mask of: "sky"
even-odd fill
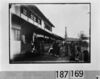
[[[67,36],[70,37],[76,38],[79,37],[80,32],[81,33],[83,33],[87,36],[89,36],[89,26],[90,28],[89,21],[89,14],[90,16],[89,11],[89,4],[36,4],[36,5],[40,10],[50,21],[55,27],[54,29],[53,27],[53,33],[54,33],[60,36],[64,37],[65,35],[65,27],[67,27]]]

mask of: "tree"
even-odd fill
[[[84,47],[88,47],[89,43],[86,41],[90,38],[88,37],[83,33],[80,33],[79,37],[80,41],[80,43],[79,41],[80,46]]]
[[[82,40],[87,40],[88,38],[84,33],[80,33],[79,38]]]

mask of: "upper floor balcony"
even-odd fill
[[[42,19],[44,18],[40,18],[42,17],[40,16],[36,13],[33,11],[32,10],[34,9],[30,10],[30,8],[25,6],[19,5],[13,5],[10,7],[12,7],[10,11],[10,12],[15,14],[28,22],[36,26],[45,30],[49,32],[52,32],[52,28],[53,26],[49,25],[51,24],[47,22],[49,21]]]

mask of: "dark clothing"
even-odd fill
[[[84,52],[83,50],[84,58],[84,62],[88,62],[89,61],[89,57],[88,52],[86,49]]]
[[[55,55],[59,55],[59,49],[60,49],[58,45],[58,43],[54,43],[53,46],[53,52]]]
[[[70,56],[71,60],[75,60],[75,46],[72,42],[70,49],[71,49],[71,58]]]
[[[40,52],[40,43],[38,39],[36,37],[34,43],[35,49],[37,52],[37,54],[40,54],[41,50]]]

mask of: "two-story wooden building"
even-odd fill
[[[63,38],[59,36],[52,33],[52,28],[55,27],[44,15],[36,6],[32,5],[24,4],[26,5],[20,4],[22,5],[18,4],[9,4],[9,14],[10,18],[9,16],[10,24],[9,28],[10,36],[9,34],[10,38],[10,59],[13,59],[14,55],[22,53],[23,48],[22,50],[22,48],[25,46],[23,46],[23,42],[26,43],[31,43],[32,39],[34,40],[33,37],[34,39],[34,34],[37,38],[41,38],[45,43],[46,41],[49,42],[55,40],[63,40]],[[25,48],[24,49],[25,51]]]

